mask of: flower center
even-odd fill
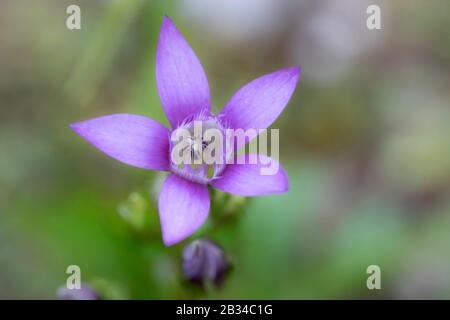
[[[185,122],[172,132],[170,141],[171,149],[170,155],[171,157],[171,167],[172,171],[185,179],[199,183],[206,184],[219,176],[223,171],[226,165],[226,161],[231,156],[226,151],[226,139],[225,130],[222,124],[218,118],[214,116],[200,116],[195,120]]]

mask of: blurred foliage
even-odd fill
[[[183,1],[55,0],[38,1],[5,0],[0,3],[0,227],[0,298],[54,298],[58,287],[65,283],[67,265],[80,265],[83,280],[108,299],[213,298],[450,298],[450,196],[449,91],[450,45],[448,41],[450,8],[445,0],[421,1],[370,1],[381,5],[383,30],[369,32],[365,27],[365,0],[290,1],[254,0]],[[171,16],[199,56],[209,78],[215,111],[243,84],[267,72],[299,63],[303,69],[298,91],[273,127],[280,128],[281,160],[289,176],[290,190],[287,194],[245,199],[211,189],[212,207],[208,222],[191,238],[208,237],[222,246],[234,268],[221,289],[200,290],[186,283],[181,273],[181,250],[190,240],[169,248],[162,245],[156,198],[165,175],[128,167],[110,159],[82,141],[67,128],[70,122],[118,112],[142,114],[168,125],[157,96],[155,80],[155,53],[160,24],[165,13]],[[72,31],[65,27],[67,5],[79,4],[82,11],[82,30]],[[366,289],[366,268],[373,263],[382,269],[382,290],[374,292]]]

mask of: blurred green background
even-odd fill
[[[181,0],[177,1],[73,0],[0,0],[0,299],[54,299],[58,287],[65,284],[67,265],[80,265],[82,280],[104,289],[109,298],[252,298],[256,299],[353,298],[450,298],[450,27],[450,7],[447,0],[420,1],[344,0],[303,1],[285,0]],[[162,175],[126,166],[93,149],[69,129],[69,123],[111,113],[136,113],[167,123],[157,96],[155,80],[155,52],[159,29],[164,13],[170,16],[199,56],[209,78],[214,106],[218,111],[239,87],[262,74],[293,65],[302,66],[300,83],[290,103],[273,126],[280,129],[280,157],[291,181],[289,194],[247,199],[233,214],[233,221],[198,232],[192,239],[206,235],[221,245],[234,266],[221,289],[198,292],[182,281],[179,255],[184,243],[167,249],[162,244],[155,201]],[[366,7],[371,4],[381,5],[382,30],[366,29]],[[66,6],[77,3],[81,8],[82,30],[66,29]],[[381,266],[381,290],[366,289],[366,267],[373,264]]]

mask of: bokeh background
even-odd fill
[[[181,298],[328,299],[365,298],[369,299],[450,298],[450,27],[450,7],[446,0],[307,0],[181,0],[177,1],[73,0],[0,0],[0,299],[54,299],[58,287],[65,284],[67,265],[80,265],[83,282],[90,283],[109,298],[140,299]],[[213,193],[213,202],[227,208],[225,223],[218,223],[214,213],[206,226],[191,238],[208,237],[221,245],[234,266],[220,289],[197,290],[184,282],[180,268],[180,251],[187,242],[167,249],[162,245],[155,199],[163,176],[124,165],[103,155],[74,134],[67,126],[72,122],[118,112],[146,115],[167,124],[158,99],[155,82],[155,52],[159,28],[165,13],[170,16],[195,50],[209,78],[214,106],[218,111],[240,86],[263,74],[292,65],[302,66],[301,80],[291,102],[273,126],[280,129],[280,156],[290,179],[290,193],[244,200]],[[382,9],[382,30],[366,29],[366,7],[377,3]],[[77,3],[81,8],[82,30],[66,29],[66,6]],[[373,263],[381,267],[381,290],[366,289],[366,268]]]

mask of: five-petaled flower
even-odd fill
[[[156,73],[157,87],[162,106],[173,130],[171,130],[154,120],[142,116],[127,114],[113,114],[71,124],[71,128],[82,137],[107,155],[129,165],[146,169],[172,172],[165,181],[160,192],[158,204],[163,240],[166,245],[172,245],[181,241],[193,234],[204,222],[208,215],[210,204],[208,185],[223,191],[243,196],[255,196],[274,193],[280,193],[288,191],[288,179],[282,167],[275,175],[260,175],[263,155],[242,155],[257,161],[214,166],[213,174],[207,173],[206,166],[180,166],[172,162],[170,155],[174,143],[170,140],[171,132],[181,127],[192,131],[193,123],[200,121],[205,128],[214,128],[223,131],[227,129],[265,129],[271,125],[287,104],[296,86],[300,71],[298,67],[287,68],[261,77],[242,87],[229,101],[218,116],[211,113],[210,92],[206,75],[196,55],[171,20],[166,16],[161,27],[156,56]]]

